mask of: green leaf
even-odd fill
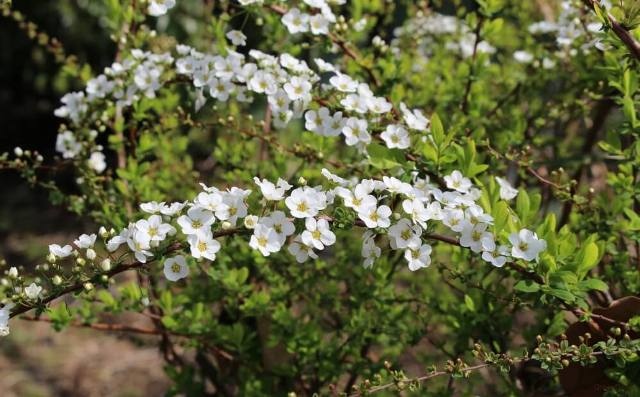
[[[566,290],[562,289],[554,288],[550,288],[548,291],[549,294],[569,303],[574,302],[576,298],[572,293]]]
[[[465,294],[464,298],[465,304],[465,306],[470,310],[468,311],[475,312],[476,310],[475,305],[473,300],[470,296]]]
[[[520,280],[514,287],[515,290],[527,293],[532,293],[536,292],[540,290],[540,284],[534,282],[530,280]]]
[[[521,221],[525,224],[527,223],[527,218],[529,213],[530,205],[530,200],[528,195],[525,190],[521,190],[517,196],[516,207],[516,211]]]
[[[598,262],[599,256],[599,252],[597,244],[594,242],[589,242],[581,251],[579,257],[580,263],[579,261],[577,273],[580,279],[584,277]]]
[[[372,143],[367,148],[370,164],[375,167],[381,169],[388,169],[400,166],[405,162],[403,152],[397,149],[390,149],[384,146],[378,144]]]
[[[433,113],[431,119],[431,131],[435,144],[439,147],[444,143],[445,135],[443,126],[441,121],[437,113]]]
[[[607,291],[609,288],[607,284],[601,280],[592,278],[588,279],[586,279],[582,281],[578,284],[579,288],[586,291],[591,290]]]

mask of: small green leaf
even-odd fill
[[[475,312],[476,310],[475,305],[473,300],[470,296],[465,294],[464,298],[465,304],[465,306],[470,310],[468,311]]]
[[[530,280],[520,280],[514,287],[515,290],[527,293],[532,293],[536,292],[540,290],[540,284],[534,282]]]
[[[598,279],[590,278],[591,279],[586,279],[580,282],[578,285],[581,289],[588,291],[588,290],[592,290],[607,291],[608,289],[608,285],[604,282],[603,281]]]

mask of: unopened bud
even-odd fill
[[[92,249],[90,248],[86,250],[86,255],[87,259],[92,260],[94,260],[96,257],[96,252]]]
[[[87,282],[83,284],[84,289],[87,291],[88,291],[92,290],[94,286],[93,285],[91,282]]]
[[[47,261],[50,263],[55,263],[56,261],[56,257],[53,253],[49,253],[47,256]]]
[[[105,258],[100,264],[101,269],[106,272],[107,270],[108,272],[111,268],[111,262],[109,258]]]
[[[76,263],[80,266],[84,266],[86,264],[86,260],[83,258],[80,257],[76,258]]]
[[[59,275],[55,275],[52,279],[52,283],[57,286],[61,284],[62,283],[62,279]]]
[[[101,226],[99,230],[99,234],[102,238],[106,238],[105,239],[109,237],[109,233],[105,227],[103,226]]]
[[[221,225],[222,229],[227,230],[231,228],[232,226],[232,224],[228,221],[223,221]]]
[[[11,267],[8,272],[8,275],[9,277],[14,279],[18,277],[18,271],[16,267]]]
[[[24,153],[22,149],[23,148],[17,147],[14,148],[14,153],[17,157],[21,157]]]
[[[307,182],[305,178],[301,176],[300,178],[299,176],[298,182],[299,184],[304,186],[305,184],[306,186]]]

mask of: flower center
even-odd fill
[[[320,231],[316,229],[316,230],[311,233],[314,239],[319,240],[321,236],[321,232]]]

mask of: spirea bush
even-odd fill
[[[640,8],[638,1],[538,1],[226,0],[218,1],[130,0],[94,2],[91,9],[117,46],[112,65],[96,71],[66,52],[63,45],[6,3],[3,11],[60,64],[59,76],[78,88],[62,96],[55,114],[60,120],[55,158],[45,158],[25,145],[0,157],[0,166],[49,191],[52,202],[97,225],[72,241],[52,241],[36,269],[2,263],[0,329],[5,336],[19,319],[50,322],[57,332],[71,326],[118,333],[160,349],[173,385],[168,395],[274,396],[455,395],[640,395],[640,140],[639,102]],[[60,171],[74,174],[75,187],[57,185],[56,176]]]

